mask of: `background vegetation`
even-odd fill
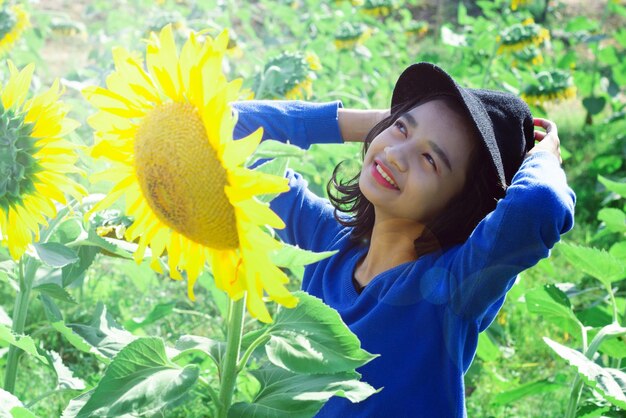
[[[232,46],[226,69],[232,78],[240,77],[257,98],[299,98],[316,101],[341,100],[346,107],[383,108],[388,105],[391,90],[400,70],[412,62],[429,61],[440,64],[466,86],[507,90],[526,98],[536,116],[547,116],[557,122],[565,156],[564,167],[578,198],[575,229],[555,249],[552,256],[521,276],[493,325],[481,338],[478,355],[465,379],[469,417],[618,416],[626,407],[626,380],[621,372],[626,351],[622,325],[626,325],[626,214],[626,125],[624,96],[626,83],[626,6],[617,0],[593,2],[533,0],[459,1],[357,1],[269,0],[247,1],[142,0],[73,2],[58,0],[22,4],[30,15],[31,25],[6,56],[20,67],[34,61],[37,65],[35,85],[48,85],[58,77],[67,90],[65,100],[73,105],[72,117],[83,122],[92,111],[78,92],[87,85],[101,85],[113,66],[110,48],[120,45],[140,52],[144,47],[142,39],[170,22],[182,40],[190,30],[216,34],[228,27]],[[209,273],[202,277],[192,304],[179,284],[127,259],[107,257],[98,248],[80,258],[86,262],[77,279],[55,301],[66,324],[96,324],[108,311],[112,331],[124,328],[135,336],[159,336],[172,345],[183,334],[221,336],[226,298],[213,288]],[[102,378],[106,363],[76,348],[59,329],[44,293],[30,308],[26,331],[40,346],[57,353],[64,367],[53,372],[31,357],[22,356],[15,394],[38,416],[60,416],[70,401]],[[308,177],[320,195],[337,161],[358,155],[358,147],[316,146],[290,164]],[[16,292],[8,273],[0,272],[0,324],[9,325]],[[202,416],[208,398],[199,391],[184,403],[161,413],[169,417]],[[258,384],[252,377],[241,377],[236,395],[246,400]],[[94,139],[85,123],[70,138],[76,143],[90,145]],[[123,229],[124,217],[110,216],[99,224]],[[60,231],[71,236],[73,226],[68,224]],[[7,81],[6,67],[3,63],[0,81]],[[4,367],[6,355],[0,357],[0,370]],[[247,321],[246,328],[255,328],[255,321]],[[85,169],[94,170],[84,158]]]

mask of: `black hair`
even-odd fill
[[[417,257],[434,251],[438,251],[466,241],[473,230],[484,217],[495,208],[498,199],[504,196],[505,188],[501,185],[487,150],[480,140],[477,131],[472,127],[469,133],[475,144],[469,158],[468,170],[463,188],[434,219],[426,223],[424,231],[414,242]],[[361,244],[369,241],[373,229],[375,216],[373,204],[362,194],[359,185],[360,172],[346,180],[340,180],[339,175],[342,162],[335,167],[327,186],[328,197],[335,208],[334,215],[337,221],[344,226],[353,227],[351,239]],[[394,123],[401,116],[412,109],[433,100],[443,100],[451,109],[464,116],[466,112],[459,101],[453,96],[445,94],[434,94],[401,104],[391,110],[391,115],[374,126],[365,138],[362,153],[363,159],[373,139]],[[468,120],[467,126],[471,126]]]

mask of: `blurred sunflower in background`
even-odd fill
[[[96,141],[91,156],[105,158],[111,163],[110,168],[96,175],[97,179],[110,181],[115,185],[105,198],[93,207],[92,212],[108,207],[123,196],[126,202],[126,214],[134,218],[134,223],[126,229],[125,237],[128,241],[139,240],[135,258],[140,263],[148,246],[152,251],[152,268],[162,272],[159,257],[167,252],[170,277],[181,280],[186,271],[189,298],[194,299],[193,286],[207,261],[211,264],[217,286],[235,300],[247,295],[246,304],[250,313],[261,321],[270,322],[271,318],[263,301],[264,291],[273,300],[287,307],[294,307],[298,300],[285,288],[288,277],[270,261],[270,252],[282,245],[262,230],[265,225],[279,229],[285,225],[268,205],[257,200],[256,195],[285,192],[288,188],[286,179],[247,169],[242,165],[261,140],[261,130],[235,142],[232,136],[236,119],[228,103],[239,98],[241,80],[228,82],[222,70],[222,61],[227,48],[228,35],[225,31],[214,39],[207,36],[202,41],[192,32],[179,53],[175,44],[172,27],[168,25],[149,39],[146,54],[147,73],[140,62],[124,49],[113,49],[115,70],[106,80],[107,88],[89,87],[82,92],[91,104],[100,110],[87,120],[95,130]]]
[[[533,83],[526,85],[520,97],[529,104],[542,106],[549,102],[554,102],[574,98],[576,95],[576,88],[572,76],[567,72],[560,70],[554,70],[550,71],[543,71],[537,74]]]
[[[40,226],[47,225],[47,220],[57,215],[57,209],[54,203],[67,204],[66,194],[79,200],[87,191],[67,175],[71,173],[83,175],[83,171],[76,167],[78,156],[76,152],[77,147],[63,138],[78,126],[78,122],[65,117],[69,108],[59,101],[61,94],[57,80],[47,91],[26,101],[34,69],[32,63],[20,71],[8,60],[9,80],[0,91],[0,242],[9,249],[11,257],[17,260],[23,255],[29,244],[39,240]]]
[[[27,12],[19,5],[10,6],[2,0],[0,0],[0,57],[6,54],[11,49],[12,49],[15,43],[20,37],[25,29],[29,26],[29,17]]]
[[[337,49],[341,51],[354,49],[356,46],[361,45],[371,36],[372,30],[362,23],[358,22],[356,23],[352,23],[345,21],[339,26],[334,36],[334,44]]]
[[[290,52],[284,51],[277,56],[272,58],[265,64],[263,68],[255,77],[252,88],[255,93],[255,97],[259,98],[278,99],[283,98],[291,100],[308,99],[313,95],[313,82],[316,78],[316,72],[320,71],[322,67],[318,56],[314,53]]]
[[[360,10],[365,14],[375,17],[385,17],[389,15],[395,7],[394,1],[390,0],[365,0]]]
[[[550,36],[548,29],[542,27],[534,23],[533,19],[527,19],[521,23],[516,24],[504,29],[497,37],[497,41],[499,45],[497,52],[499,54],[517,52],[531,46],[539,47],[549,40]]]

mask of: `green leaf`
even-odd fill
[[[274,140],[268,139],[261,142],[246,164],[246,166],[250,166],[262,159],[269,159],[279,157],[292,157],[301,158],[305,153],[306,151],[294,145],[288,144]]]
[[[204,337],[192,335],[184,335],[175,343],[175,348],[181,352],[171,360],[175,361],[180,357],[191,352],[197,352],[210,358],[219,366],[226,351],[226,344],[223,342],[217,341]]]
[[[601,96],[597,97],[591,96],[592,97],[587,97],[582,100],[583,105],[590,115],[595,115],[600,113],[605,107],[607,102],[606,98]]]
[[[129,320],[124,323],[125,328],[131,332],[132,332],[138,329],[154,323],[170,314],[173,310],[175,306],[176,302],[169,302],[167,303],[157,304],[149,314],[145,317],[140,319],[136,318]]]
[[[609,289],[612,282],[620,280],[626,275],[624,263],[609,254],[603,250],[563,243],[559,246],[559,250],[574,267],[599,280]]]
[[[492,340],[489,335],[485,332],[480,332],[478,340],[478,344],[476,354],[480,359],[486,362],[493,361],[501,357],[501,353],[498,347]]]
[[[70,303],[75,304],[77,303],[75,299],[62,287],[54,283],[42,283],[37,285],[32,289],[41,293],[59,300]]]
[[[580,376],[586,384],[600,393],[607,401],[620,408],[626,409],[626,397],[620,384],[626,378],[626,374],[618,370],[614,369],[603,368],[577,351],[562,345],[544,336],[544,341],[562,358],[577,369]]]
[[[359,381],[360,375],[355,372],[309,375],[295,374],[277,367],[270,366],[249,372],[261,383],[261,388],[251,404],[242,402],[233,404],[229,410],[228,418],[246,418],[250,417],[261,418],[265,417],[278,418],[307,418],[313,416],[331,396],[343,396],[353,402],[359,402],[376,393],[375,389],[366,383]]]
[[[269,359],[273,364],[293,372],[315,374],[351,371],[363,365],[377,357],[361,349],[359,340],[344,323],[337,312],[323,303],[320,299],[300,291],[294,293],[299,299],[298,305],[292,309],[281,308],[276,315],[274,323],[270,325],[267,331],[270,338],[265,347]]]
[[[581,331],[581,324],[572,309],[567,295],[554,285],[545,285],[543,287],[531,290],[524,295],[528,310],[533,313],[543,316],[544,319],[553,323],[563,328],[563,330],[575,335],[580,335]]]
[[[77,254],[71,249],[62,244],[54,242],[48,242],[46,243],[37,243],[33,244],[40,260],[51,267],[63,267],[79,260]]]
[[[271,254],[272,262],[278,266],[290,269],[295,275],[301,279],[304,273],[304,265],[312,264],[335,254],[338,251],[315,252],[302,249],[298,247],[286,244],[284,244],[281,248]]]
[[[89,325],[73,324],[69,324],[70,328],[92,347],[102,356],[106,358],[113,358],[123,348],[137,338],[118,324],[110,315],[103,304],[100,301],[97,306],[92,321]]]
[[[103,377],[89,399],[75,417],[78,418],[131,415],[152,415],[162,411],[186,394],[199,378],[199,368],[195,365],[191,365],[181,368],[168,360],[163,341],[158,338],[148,337],[135,340],[119,352],[107,368]]]
[[[65,266],[62,270],[62,283],[64,287],[68,286],[77,280],[83,277],[85,272],[92,264],[96,256],[99,252],[99,248],[91,245],[81,245],[77,251],[77,255],[79,258],[79,262]]]
[[[607,229],[613,232],[621,233],[626,232],[626,214],[621,210],[613,208],[604,208],[599,211],[598,216],[598,220],[603,221],[605,224]]]
[[[608,179],[602,176],[598,176],[599,182],[605,186],[607,190],[617,194],[621,196],[622,198],[626,198],[626,182],[616,182]]]
[[[37,418],[37,416],[23,406],[22,402],[16,397],[12,394],[0,388],[0,418]]]
[[[59,354],[53,351],[49,351],[46,353],[49,357],[49,363],[57,376],[57,389],[63,389],[84,390],[86,387],[85,382],[81,379],[74,376],[72,372],[63,362]]]
[[[514,389],[499,393],[493,399],[492,403],[499,406],[509,404],[517,401],[525,397],[537,394],[541,394],[563,388],[564,385],[552,382],[546,379],[533,382],[522,385]]]
[[[30,336],[26,335],[16,335],[12,332],[11,328],[5,325],[0,325],[0,342],[4,342],[16,346],[45,364],[47,364],[46,358],[39,353],[36,346],[34,340]]]
[[[67,339],[71,345],[83,352],[92,354],[99,358],[102,361],[108,362],[109,358],[101,353],[101,352],[91,345],[81,336],[76,333],[64,323],[61,312],[52,299],[45,295],[39,295],[44,308],[44,312],[52,327]]]

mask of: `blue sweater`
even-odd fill
[[[368,247],[350,240],[351,228],[342,227],[333,217],[333,208],[328,201],[315,195],[307,189],[307,183],[298,173],[287,171],[291,191],[278,196],[271,206],[286,223],[286,229],[277,232],[286,242],[314,251],[338,250],[337,254],[306,268],[302,288],[337,310],[345,322],[360,339],[364,350],[381,355],[358,370],[365,381],[383,391],[356,405],[343,398],[333,397],[319,412],[319,417],[466,417],[463,377],[475,355],[479,333],[488,327],[503,304],[505,296],[519,273],[548,256],[551,248],[573,225],[575,197],[556,158],[551,153],[541,152],[526,158],[503,199],[498,202],[496,209],[479,224],[466,242],[395,267],[376,276],[359,295],[351,283],[355,266],[367,253]],[[239,138],[261,126],[265,128],[264,137],[290,142],[306,149],[312,143],[341,142],[337,119],[338,103],[275,102],[245,102],[234,104],[240,116],[234,135]]]

